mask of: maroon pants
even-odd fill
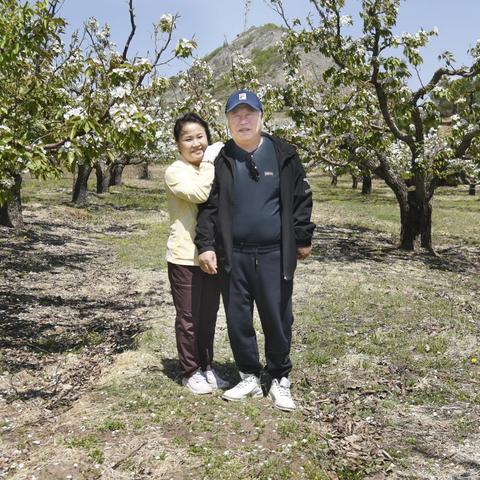
[[[217,313],[219,307],[220,291],[219,281],[216,275],[209,275],[205,273],[197,266],[187,266],[168,263],[168,273],[174,305],[176,309],[175,327],[177,348],[180,366],[184,375],[189,376],[200,367],[203,371],[213,362],[213,345]]]

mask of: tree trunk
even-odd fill
[[[109,186],[120,186],[122,183],[122,175],[125,165],[116,163],[114,163],[109,167],[110,173],[110,177]]]
[[[354,175],[352,175],[352,189],[357,189],[358,185],[358,177]]]
[[[400,243],[399,248],[405,250],[414,251],[419,238],[421,247],[426,249],[432,253],[434,253],[431,234],[432,226],[432,199],[434,194],[435,188],[433,183],[427,188],[424,177],[419,177],[415,179],[420,193],[417,196],[417,191],[409,188],[405,181],[389,167],[388,163],[383,155],[377,155],[381,165],[375,169],[375,173],[382,178],[393,191],[397,199],[400,209],[401,222]]]
[[[476,183],[470,183],[469,186],[469,190],[468,194],[473,196],[476,195]]]
[[[108,191],[110,180],[110,171],[108,167],[103,160],[97,162],[95,166],[96,177],[97,181],[96,188],[96,192],[99,194],[107,193]]]
[[[419,239],[421,247],[433,253],[432,238],[431,234],[432,226],[432,205],[431,200],[422,201],[417,198],[415,191],[409,191],[407,194],[407,201],[400,205],[401,215],[400,249],[413,251]]]
[[[333,186],[337,186],[338,180],[338,176],[334,174],[332,174],[331,185]]]
[[[81,205],[85,204],[87,200],[87,190],[88,180],[93,167],[82,164],[78,164],[77,169],[77,173],[74,187],[72,197],[72,202]]]
[[[148,162],[145,162],[140,165],[140,171],[138,177],[139,179],[148,180],[150,179],[149,165]]]
[[[14,179],[15,183],[11,191],[11,198],[7,202],[0,206],[0,225],[15,228],[22,228],[24,224],[22,212],[21,197],[21,192],[22,178],[20,174],[15,174]]]
[[[365,195],[371,194],[372,188],[372,178],[370,174],[365,174],[367,175],[363,175],[362,180],[362,194]]]

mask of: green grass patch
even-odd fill
[[[166,252],[166,245],[169,233],[169,226],[166,222],[149,225],[144,225],[141,233],[135,233],[122,237],[110,235],[104,235],[99,238],[102,242],[112,247],[120,263],[125,266],[140,269],[162,269],[166,267],[166,262],[165,258]]]
[[[261,49],[257,48],[252,50],[252,61],[254,65],[257,69],[260,75],[264,75],[271,70],[273,66],[281,64],[282,60],[281,55],[277,46],[272,46],[265,49]]]
[[[390,188],[380,179],[374,180],[371,195],[361,195],[361,189],[351,189],[351,179],[348,175],[339,177],[337,187],[330,185],[330,178],[323,175],[310,174],[316,208],[321,212],[322,221],[327,224],[344,225],[350,225],[398,235],[400,230],[400,211],[394,195]],[[436,190],[433,203],[432,227],[434,244],[454,242],[460,243],[480,244],[480,202],[477,196],[468,196],[468,187],[463,185],[456,187],[441,187]]]
[[[97,464],[103,464],[105,459],[103,450],[99,445],[100,442],[98,438],[92,435],[89,435],[81,437],[75,437],[71,439],[66,440],[65,443],[69,448],[77,448],[82,450],[86,452],[87,456]]]
[[[102,424],[97,427],[98,431],[103,432],[124,431],[126,430],[126,426],[124,422],[119,420],[111,419],[107,420],[105,420]]]

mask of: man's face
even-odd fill
[[[262,112],[257,111],[246,105],[239,105],[234,109],[227,113],[227,120],[229,129],[233,140],[240,146],[253,143],[260,141],[262,126]]]

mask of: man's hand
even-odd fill
[[[298,247],[297,250],[297,259],[302,260],[306,258],[310,255],[312,248],[311,246],[307,246],[305,247]]]
[[[216,255],[214,251],[207,251],[199,255],[199,265],[203,272],[213,275],[217,273],[217,260]]]

